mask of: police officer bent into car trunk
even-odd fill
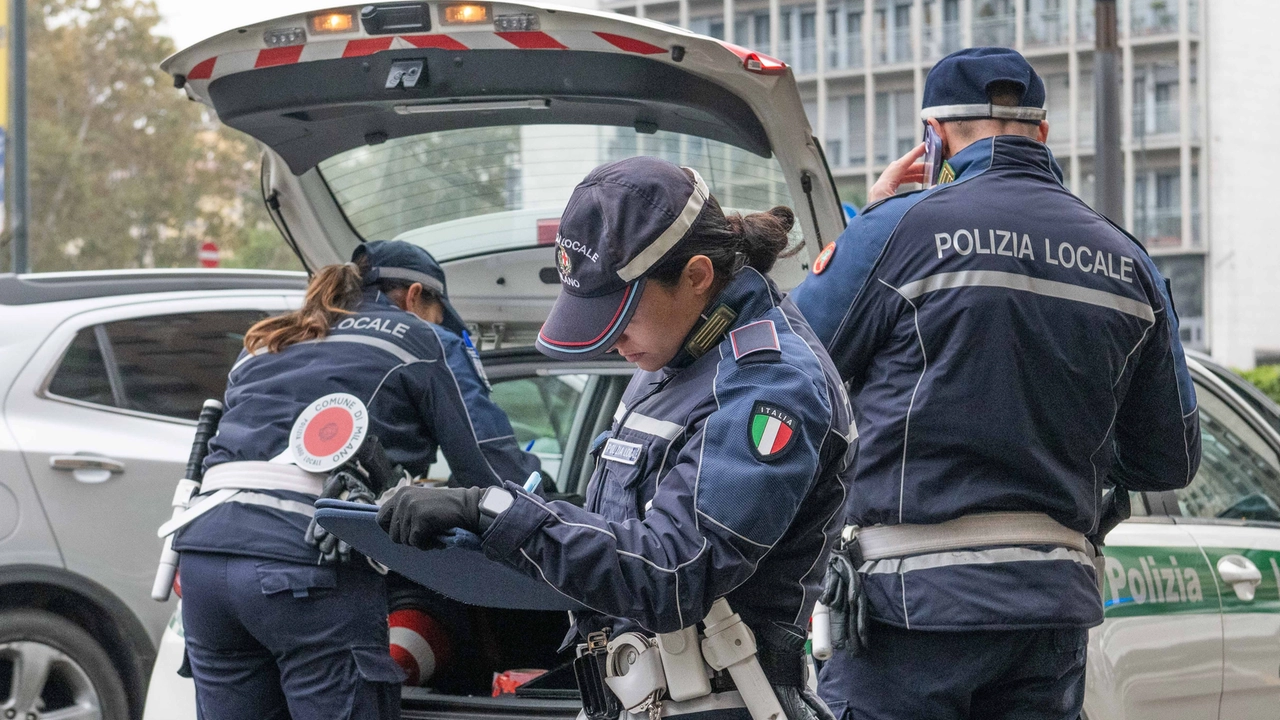
[[[389,652],[387,601],[383,578],[362,558],[349,558],[333,536],[320,537],[311,521],[317,496],[341,496],[371,502],[402,476],[424,474],[441,449],[457,481],[471,485],[497,485],[505,477],[523,477],[538,469],[538,458],[519,449],[506,416],[490,401],[482,367],[466,341],[464,325],[448,301],[443,270],[424,249],[402,242],[372,242],[357,247],[351,263],[324,267],[311,281],[302,309],[256,324],[245,337],[246,350],[229,374],[224,416],[210,446],[202,498],[189,512],[200,514],[179,530],[173,546],[180,551],[185,639],[201,718],[208,720],[259,718],[398,718],[401,673]],[[310,463],[347,452],[341,444],[349,437],[353,455],[325,479]],[[321,413],[331,413],[332,422],[321,424]],[[363,442],[355,436],[365,422]]]
[[[596,440],[593,451],[597,461],[585,509],[532,496],[513,482],[488,490],[415,488],[402,490],[381,509],[379,521],[395,541],[430,548],[439,533],[454,526],[482,532],[484,551],[590,608],[574,617],[575,634],[590,638],[605,630],[616,640],[633,630],[641,639],[694,627],[711,613],[707,635],[738,615],[754,633],[764,675],[742,694],[761,690],[793,720],[827,715],[824,707],[804,688],[802,662],[805,626],[818,591],[825,557],[841,525],[845,472],[853,458],[856,439],[847,398],[829,358],[795,308],[766,276],[786,244],[794,215],[786,208],[727,218],[699,175],[665,161],[640,157],[598,167],[575,189],[563,214],[555,252],[563,289],[537,341],[540,351],[559,359],[588,359],[614,349],[638,366],[609,431]],[[745,718],[753,703],[732,694],[729,675],[675,700],[655,691],[648,701],[623,705],[632,711],[673,715],[714,710],[717,717]],[[666,681],[705,680],[700,662],[695,671]],[[736,614],[723,612],[723,598]]]
[[[1085,539],[1097,531],[1104,484],[1115,484],[1120,492],[1173,490],[1190,484],[1200,462],[1197,408],[1167,285],[1139,243],[1070,193],[1046,144],[1045,85],[1020,54],[999,47],[959,51],[939,61],[925,80],[923,117],[942,145],[941,185],[871,205],[818,259],[812,273],[792,295],[850,386],[863,435],[848,508],[850,548],[833,554],[829,588],[835,626],[850,640],[821,670],[820,693],[836,714],[851,718],[1078,718],[1083,700],[1087,629],[1103,621],[1095,564],[1096,544]],[[880,186],[891,191],[925,148],[919,148],[891,169]],[[859,606],[869,616],[859,637]]]

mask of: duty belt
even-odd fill
[[[309,503],[286,500],[253,491],[258,490],[289,491],[309,495],[319,496],[323,490],[324,476],[305,471],[295,465],[271,462],[241,461],[216,465],[207,471],[200,489],[201,494],[189,508],[160,527],[158,534],[161,538],[168,536],[220,505],[229,502],[267,506],[288,512],[310,516],[314,516],[314,507]]]
[[[856,536],[859,559],[863,563],[885,559],[940,552],[989,547],[1042,545],[1067,548],[1084,554],[1092,563],[1100,597],[1104,587],[1104,559],[1099,544],[1090,541],[1084,534],[1065,527],[1046,514],[1037,512],[994,512],[968,515],[937,524],[921,525],[913,524],[879,525],[866,528],[846,527],[843,538],[851,542]]]
[[[812,617],[813,656],[820,660],[830,659],[833,649],[847,648],[855,656],[867,648],[868,602],[860,577],[875,561],[962,550],[1014,546],[1048,546],[1065,548],[1083,554],[1092,565],[1100,595],[1103,589],[1104,559],[1100,551],[1100,539],[1096,545],[1082,533],[1067,528],[1042,512],[993,512],[968,515],[941,523],[924,525],[916,524],[880,525],[863,528],[847,526],[830,558],[821,601],[815,607]]]
[[[1005,546],[1048,545],[1076,550],[1092,557],[1097,552],[1084,534],[1065,527],[1044,513],[1034,512],[993,512],[965,516],[941,523],[924,525],[914,524],[880,525],[863,528],[850,527],[845,530],[846,538],[856,534],[862,561],[868,561],[974,548]]]

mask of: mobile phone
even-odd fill
[[[926,146],[924,158],[924,171],[925,188],[931,188],[937,185],[943,163],[942,152],[942,140],[932,126],[926,123],[923,140]]]

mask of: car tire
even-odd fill
[[[113,668],[111,658],[87,631],[61,616],[42,610],[16,609],[0,612],[0,717],[32,718],[40,718],[55,711],[79,707],[87,711],[95,709],[103,720],[129,720],[129,708],[124,684]],[[24,666],[30,670],[26,678],[21,677]]]

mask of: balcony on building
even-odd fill
[[[1177,34],[1179,25],[1178,10],[1179,0],[1130,0],[1130,37],[1135,38],[1162,35]]]
[[[872,62],[876,66],[908,63],[913,60],[911,20],[912,4],[899,1],[878,0],[875,5],[872,20]]]
[[[1160,207],[1149,209],[1135,209],[1134,234],[1149,248],[1177,248],[1182,246],[1182,215],[1180,209],[1176,207]]]
[[[1024,19],[1024,45],[1029,49],[1066,45],[1068,40],[1069,23],[1063,0],[1026,0]]]
[[[1087,45],[1095,43],[1095,0],[1077,0],[1076,35],[1076,42]]]
[[[1135,159],[1139,163],[1133,183],[1133,208],[1134,214],[1133,233],[1148,248],[1154,250],[1180,250],[1186,247],[1183,242],[1182,175],[1177,165],[1158,165],[1153,168],[1144,167],[1145,159]],[[1200,243],[1199,222],[1199,180],[1198,167],[1193,164],[1188,180],[1190,187],[1190,206],[1189,211],[1191,247],[1198,247]]]
[[[1178,103],[1174,101],[1163,101],[1145,105],[1134,105],[1133,132],[1135,140],[1144,139],[1155,139],[1164,136],[1177,136],[1180,130],[1180,115]]]
[[[959,19],[960,7],[959,0],[925,0],[922,4],[921,33],[922,46],[921,51],[922,57],[929,62],[935,61],[963,47],[963,29]]]
[[[1016,42],[1016,15],[1014,0],[978,0],[973,7],[973,15],[972,38],[974,46],[994,46],[1013,47]]]
[[[860,69],[864,65],[863,22],[863,3],[859,0],[851,0],[843,4],[828,4],[827,19],[826,70],[833,71]]]
[[[779,11],[779,41],[778,50],[779,58],[790,65],[797,76],[815,74],[818,69],[817,15],[815,6],[809,5],[799,6],[782,6]],[[768,47],[767,39],[763,47]]]

